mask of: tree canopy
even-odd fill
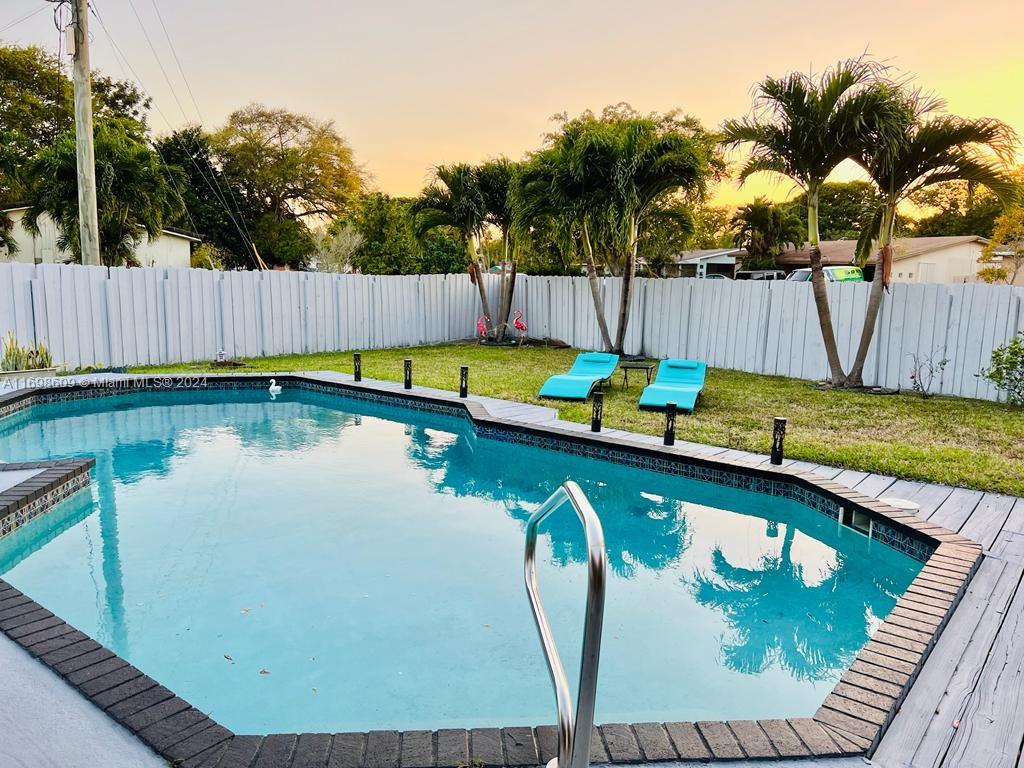
[[[59,135],[74,127],[73,87],[71,81],[61,70],[57,57],[36,46],[1,45],[0,50],[0,150],[8,156],[8,162],[0,165],[0,201],[24,197],[25,190],[17,171],[41,150],[52,145]],[[134,83],[111,78],[99,72],[93,72],[93,109],[96,120],[118,118],[131,120],[144,129],[150,101]]]
[[[742,261],[743,269],[775,269],[777,258],[787,246],[797,247],[802,244],[805,225],[788,207],[775,204],[762,197],[757,197],[754,201],[739,208],[732,220],[735,247],[746,249],[747,254]]]
[[[153,150],[146,144],[139,123],[125,119],[106,119],[95,123],[95,151],[98,211],[101,257],[105,265],[136,265],[135,250],[143,238],[155,239],[161,235],[163,227],[178,218],[184,206],[177,189],[185,179],[179,168],[164,164]],[[25,173],[29,207],[24,220],[29,230],[38,234],[38,218],[45,213],[55,221],[59,233],[58,246],[80,260],[77,170],[74,130],[60,133],[51,145],[42,150],[27,163]]]
[[[825,182],[821,185],[818,198],[820,238],[824,240],[857,239],[877,206],[879,197],[876,187],[869,181],[856,180],[847,182]],[[802,193],[784,204],[790,213],[796,215],[806,228],[807,212],[807,193]]]
[[[378,274],[419,274],[464,272],[467,262],[466,252],[459,238],[459,233],[450,227],[437,227],[417,238],[411,208],[411,200],[390,197],[382,193],[371,193],[361,200],[350,215],[336,222],[331,229],[335,236],[348,229],[359,239],[349,258],[350,267],[360,272]]]

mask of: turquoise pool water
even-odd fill
[[[565,478],[579,482],[604,522],[610,567],[597,722],[810,716],[920,568],[917,562],[792,501],[477,437],[467,420],[287,388],[274,402],[263,391],[147,393],[34,407],[0,422],[0,461],[95,455],[94,486],[0,542],[0,575],[238,733],[527,725],[554,722],[553,696],[522,582],[524,520]],[[568,669],[575,676],[585,587],[583,535],[569,507],[547,523],[538,550],[540,587]]]

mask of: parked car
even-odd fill
[[[864,282],[864,276],[862,268],[853,266],[827,266],[823,268],[825,279],[830,282]],[[811,280],[811,268],[795,269],[785,280],[797,282],[806,282]]]
[[[779,270],[743,270],[738,272],[734,275],[736,280],[782,280],[786,279],[785,271]]]
[[[704,275],[703,279],[732,279],[728,277],[730,276],[720,273],[710,273]]]

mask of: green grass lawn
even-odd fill
[[[911,394],[885,396],[820,390],[808,381],[712,369],[694,415],[679,415],[676,434],[681,439],[765,453],[769,451],[772,416],[788,417],[786,457],[894,476],[1024,496],[1024,410],[986,401],[936,397],[926,400]],[[556,406],[564,419],[589,423],[590,405],[537,400],[536,394],[548,375],[568,370],[577,351],[536,347],[490,348],[465,343],[438,346],[363,352],[364,376],[401,381],[404,357],[414,358],[414,383],[450,390],[457,390],[459,365],[470,365],[470,392],[501,398]],[[628,389],[622,390],[620,372],[605,397],[604,426],[661,435],[664,421],[660,414],[639,411],[636,405],[645,382],[642,372],[632,370]],[[352,354],[347,352],[281,356],[246,360],[240,371],[352,370]],[[196,372],[216,370],[205,363],[135,369],[139,372]]]

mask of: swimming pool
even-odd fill
[[[526,518],[565,478],[578,481],[603,520],[610,564],[597,722],[766,718],[811,715],[920,569],[920,563],[793,500],[488,438],[463,418],[290,388],[272,403],[263,390],[244,390],[133,394],[35,406],[0,422],[0,461],[95,455],[94,487],[0,541],[0,575],[238,733],[525,725],[551,721],[552,694],[522,585],[522,532]],[[583,536],[568,509],[547,523],[538,554],[543,598],[573,678],[585,579]]]

